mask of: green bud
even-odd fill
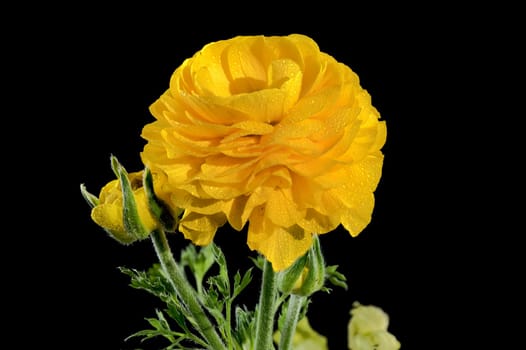
[[[290,267],[283,271],[278,273],[277,280],[280,291],[286,294],[290,293],[303,296],[309,296],[323,288],[325,281],[325,262],[321,250],[319,239],[317,235],[313,235],[313,242],[308,252],[304,255],[296,260]]]
[[[325,283],[325,263],[320,244],[319,239],[317,235],[313,235],[313,242],[307,254],[308,260],[306,266],[303,280],[300,286],[292,291],[295,294],[303,296],[309,296],[323,288]]]
[[[288,268],[284,270],[277,273],[277,283],[279,290],[283,293],[287,294],[291,293],[296,286],[296,284],[301,283],[300,278],[305,271],[305,267],[307,263],[308,258],[307,253],[299,258]]]

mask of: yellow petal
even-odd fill
[[[214,180],[218,182],[229,183],[237,183],[241,181],[246,181],[251,175],[253,166],[257,161],[257,159],[233,158],[222,154],[207,158],[205,163],[201,165],[201,171],[200,178],[207,180]]]
[[[272,133],[274,131],[274,127],[270,124],[258,121],[250,120],[245,121],[233,124],[230,129],[235,131],[226,137],[221,140],[221,143],[226,143],[231,142],[236,139],[248,135],[264,135]]]
[[[126,235],[123,222],[122,207],[122,203],[113,203],[109,204],[102,204],[93,208],[91,212],[91,217],[95,223],[102,227],[111,231],[121,232],[121,235]]]
[[[172,194],[170,198],[170,203],[174,206],[180,208],[184,208],[189,211],[205,215],[209,215],[219,213],[222,209],[223,205],[222,201],[212,198],[208,198],[196,197],[185,191],[175,190]]]
[[[122,192],[121,192],[119,180],[116,179],[109,182],[101,188],[101,190],[99,196],[99,202],[102,203],[113,203],[122,199]]]
[[[340,210],[331,213],[331,215],[322,214],[314,209],[307,209],[304,216],[298,221],[298,225],[302,227],[306,232],[310,232],[318,234],[323,234],[331,231],[337,228],[340,223]]]
[[[224,209],[227,214],[227,218],[230,225],[236,230],[241,231],[247,220],[250,214],[245,215],[243,214],[245,210],[249,196],[239,196],[228,201],[226,201],[224,205]]]
[[[228,96],[230,93],[229,79],[225,72],[221,57],[225,49],[230,46],[230,42],[223,40],[207,44],[191,58],[184,61],[180,68],[180,74],[176,71],[172,76],[170,83],[170,88],[176,91],[180,89],[191,91],[201,94],[212,94],[224,96]]]
[[[163,174],[167,178],[166,182],[173,187],[177,187],[179,184],[186,183],[198,173],[203,160],[199,158],[186,156],[175,159],[161,159],[159,162],[158,157],[154,156],[153,152],[155,151],[150,148],[146,147],[141,156],[147,159],[145,162],[147,166],[151,168],[152,172],[158,172]],[[152,159],[155,163],[148,161]]]
[[[269,75],[270,79],[269,83],[269,87],[279,88],[284,93],[283,112],[285,115],[290,110],[297,101],[300,95],[303,75],[300,68],[297,63],[290,59],[280,59],[272,61],[270,67]],[[274,120],[281,120],[283,116],[279,118]]]
[[[258,41],[265,40],[261,37],[254,40],[242,40],[234,42],[226,47],[221,56],[222,60],[222,67],[230,82],[230,94],[240,94],[259,90],[264,88],[267,84],[266,69],[261,59],[252,52],[252,47],[259,45]]]
[[[227,185],[226,184],[212,181],[201,181],[200,185],[202,189],[207,195],[207,197],[219,200],[223,200],[232,199],[232,198],[240,195],[244,193],[244,188],[243,183],[236,187],[234,182]]]
[[[214,114],[214,119],[223,121],[228,119],[222,115],[234,115],[239,117],[232,121],[239,122],[245,120],[253,120],[270,124],[280,121],[283,117],[286,106],[287,94],[283,90],[276,88],[270,88],[225,98],[223,97],[207,97],[201,99],[201,103],[205,104],[208,110]]]
[[[152,216],[148,204],[148,199],[146,198],[146,194],[143,187],[142,187],[134,191],[134,195],[137,207],[137,210],[142,223],[147,231],[151,232],[158,228],[159,224]]]
[[[273,190],[268,197],[266,205],[266,209],[265,216],[277,226],[286,227],[290,227],[299,222],[300,217],[300,213],[291,199],[291,195],[290,190],[282,189]]]
[[[202,246],[207,245],[212,242],[214,236],[218,227],[222,226],[226,221],[224,214],[204,215],[193,212],[186,211],[180,222],[179,229],[187,239],[190,239],[194,244]]]
[[[286,229],[276,225],[271,222],[263,216],[264,208],[259,207],[255,210],[249,220],[249,224],[247,242],[250,249],[259,251],[267,260],[271,262],[274,270],[279,271],[283,270],[290,266],[297,258],[306,253],[312,243],[312,237],[310,233],[305,233],[305,231],[298,226]]]

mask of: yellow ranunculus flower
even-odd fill
[[[350,350],[397,350],[402,346],[395,336],[387,331],[389,320],[388,315],[380,308],[372,305],[366,306],[355,303],[351,312],[351,319],[348,325],[348,345]]]
[[[386,127],[378,112],[372,105],[370,95],[360,85],[358,76],[347,66],[320,50],[316,43],[306,35],[293,34],[286,36],[240,36],[207,44],[174,71],[167,91],[149,107],[156,120],[144,127],[142,136],[148,141],[141,155],[144,164],[166,181],[163,190],[170,194],[168,204],[185,210],[178,229],[197,245],[205,245],[211,242],[218,227],[226,223],[240,231],[248,221],[248,246],[263,254],[277,271],[285,269],[310,248],[313,233],[321,234],[334,230],[340,223],[354,236],[358,235],[370,221],[374,205],[374,192],[381,176],[383,157],[381,150],[386,140]]]
[[[101,190],[99,197],[99,204],[92,208],[91,214],[91,218],[117,240],[122,243],[133,243],[137,238],[125,230],[123,216],[123,196],[120,183],[118,179],[108,182]],[[128,176],[133,192],[137,208],[137,212],[144,227],[149,233],[156,229],[160,226],[150,213],[145,192],[142,183],[143,171],[128,173]]]

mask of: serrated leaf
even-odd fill
[[[264,266],[265,260],[265,258],[261,255],[259,255],[255,258],[253,257],[249,257],[249,259],[253,262],[256,267],[262,271]]]
[[[219,267],[219,273],[216,277],[215,282],[220,292],[225,299],[230,298],[230,277],[228,272],[227,263],[226,259],[221,249],[217,246],[213,244],[212,249],[216,261]]]
[[[308,306],[309,306],[311,302],[311,298],[309,297],[303,299],[303,303],[302,303],[298,320],[300,320],[306,316],[308,310]]]
[[[187,266],[193,274],[194,280],[196,284],[196,289],[200,295],[203,291],[203,282],[204,278],[211,268],[216,261],[215,259],[215,255],[213,251],[213,242],[209,246],[204,247],[197,251],[194,245],[190,244],[183,250],[181,254],[180,263],[182,267]]]
[[[198,344],[206,348],[206,342],[188,330],[184,330],[184,332],[172,331],[169,324],[162,311],[156,310],[156,314],[157,318],[147,318],[146,321],[154,328],[139,331],[126,338],[127,340],[133,337],[141,337],[142,341],[156,337],[162,337],[169,341],[170,345],[169,345],[163,349],[173,349],[177,346],[181,346],[177,349],[191,349],[183,346],[178,345],[185,341],[194,344]]]
[[[234,291],[232,297],[232,299],[236,298],[250,283],[252,280],[252,269],[254,268],[249,268],[244,274],[241,280],[240,277],[239,270],[236,274],[234,280]]]
[[[216,288],[211,286],[203,295],[203,303],[206,307],[208,309],[214,309],[218,310],[222,312],[224,304],[224,299],[219,297],[220,296]],[[211,277],[208,281],[216,279]]]
[[[278,328],[279,332],[283,332],[284,325],[286,321],[287,315],[288,306],[290,298],[288,298],[282,303],[281,307],[280,312],[278,316],[278,320],[277,325],[278,323]]]
[[[229,286],[228,275],[225,279],[225,276],[219,275],[215,275],[217,276],[213,276],[209,277],[207,281],[210,286],[210,288],[213,288],[217,290],[221,296],[223,300],[226,300],[230,298],[230,290]]]
[[[177,307],[173,304],[168,304],[167,307],[166,313],[174,320],[179,327],[185,331],[185,332],[190,333],[190,331],[186,323],[186,321],[185,312],[181,312],[183,308]]]
[[[136,289],[140,289],[144,290],[166,302],[172,302],[175,295],[173,288],[169,282],[160,270],[154,266],[146,272],[131,269],[124,267],[119,267],[120,271],[128,275],[131,279],[130,286]]]
[[[227,264],[225,256],[221,249],[216,245],[214,244],[210,244],[209,246],[214,255],[216,262],[221,266],[227,266]]]
[[[233,331],[233,335],[236,340],[238,344],[243,345],[248,344],[248,348],[251,349],[253,348],[252,344],[253,344],[255,337],[255,312],[247,310],[246,307],[242,308],[238,306],[235,309],[235,318],[236,326]]]

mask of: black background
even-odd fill
[[[313,328],[329,338],[330,349],[346,349],[349,309],[354,301],[381,306],[390,316],[390,330],[402,342],[402,349],[444,348],[443,323],[439,322],[453,301],[467,302],[472,298],[463,287],[478,280],[481,268],[468,259],[466,264],[454,263],[476,249],[466,244],[475,234],[466,201],[474,186],[467,170],[478,161],[468,155],[474,148],[483,149],[479,143],[460,143],[460,125],[472,117],[468,112],[472,103],[466,92],[467,81],[475,77],[470,53],[484,37],[484,31],[461,27],[465,14],[442,9],[376,5],[361,9],[352,3],[344,7],[321,3],[317,8],[283,8],[280,3],[225,7],[196,3],[175,9],[126,5],[118,9],[81,7],[69,9],[57,24],[46,23],[52,30],[42,35],[36,27],[33,33],[42,47],[29,50],[43,58],[38,82],[29,86],[30,90],[46,95],[50,114],[42,120],[53,120],[44,129],[51,150],[46,159],[54,171],[54,185],[68,188],[58,196],[58,204],[45,209],[62,217],[52,236],[39,234],[34,242],[42,263],[51,262],[38,272],[38,313],[29,305],[34,321],[48,327],[40,339],[53,345],[107,349],[134,349],[141,345],[123,338],[148,326],[144,318],[153,316],[158,302],[147,294],[129,287],[127,277],[117,270],[119,266],[144,269],[157,261],[149,240],[125,247],[110,239],[89,217],[90,209],[80,194],[79,186],[82,182],[94,195],[113,177],[109,159],[113,153],[129,171],[141,170],[139,154],[145,143],[139,136],[143,126],[154,121],[147,108],[166,90],[172,71],[207,43],[240,35],[264,34],[269,35],[305,34],[314,39],[322,50],[349,66],[359,75],[362,86],[371,94],[373,104],[386,122],[388,132],[383,173],[377,192],[372,222],[356,239],[341,229],[323,236],[321,242],[328,265],[337,264],[348,279],[349,291],[336,288],[329,294],[320,292],[315,295],[308,314]],[[224,250],[233,268],[245,269],[251,266],[248,256],[253,255],[246,246],[246,231],[236,232],[224,227],[217,232],[216,241]],[[252,286],[239,301],[252,305],[257,296],[258,272]],[[171,236],[174,251],[186,243],[181,237]],[[451,329],[462,317],[452,317],[446,322]],[[42,196],[57,197],[54,189]],[[28,288],[23,295],[33,295],[35,289]],[[47,214],[43,226],[50,221]]]
[[[432,308],[427,292],[433,287],[425,276],[437,271],[418,262],[429,253],[435,238],[425,222],[426,208],[420,206],[432,192],[425,181],[426,173],[433,170],[417,166],[424,156],[418,145],[419,132],[415,130],[417,111],[424,101],[415,101],[415,95],[422,99],[421,79],[429,79],[430,72],[425,70],[416,75],[413,68],[432,53],[426,45],[415,51],[416,41],[410,40],[414,30],[395,28],[377,31],[374,24],[355,23],[350,19],[335,28],[325,29],[323,24],[294,26],[287,18],[272,18],[276,25],[217,23],[206,29],[198,25],[185,26],[178,23],[185,15],[170,20],[163,16],[158,23],[145,15],[127,19],[114,26],[114,17],[94,16],[92,25],[86,28],[74,57],[78,62],[71,74],[76,75],[81,86],[78,94],[79,108],[74,111],[80,146],[75,159],[78,163],[78,181],[97,195],[99,188],[114,177],[108,164],[110,154],[114,154],[129,171],[141,169],[139,154],[145,142],[138,136],[143,126],[153,120],[147,108],[167,87],[171,73],[181,63],[208,42],[246,34],[285,35],[295,31],[311,36],[324,51],[350,66],[361,78],[362,86],[370,92],[373,102],[388,125],[388,140],[384,149],[385,157],[384,173],[376,195],[377,202],[372,222],[355,240],[342,230],[323,236],[321,241],[328,264],[339,264],[351,287],[347,292],[336,288],[331,294],[317,293],[308,312],[311,323],[320,333],[328,336],[330,348],[346,348],[346,329],[352,301],[381,306],[391,317],[391,330],[407,349],[417,348],[415,332]],[[135,290],[128,286],[128,278],[116,270],[119,265],[143,269],[157,260],[148,240],[128,247],[121,246],[106,236],[89,218],[89,209],[79,194],[79,217],[75,229],[78,242],[74,263],[81,277],[73,286],[82,296],[82,307],[76,315],[82,318],[78,333],[79,338],[95,346],[104,344],[104,348],[132,349],[138,343],[122,341],[125,337],[148,326],[144,318],[153,316],[158,302],[144,292]],[[231,268],[247,268],[250,264],[248,256],[253,255],[245,245],[246,231],[235,233],[226,227],[218,232],[216,240],[232,263]],[[247,291],[246,302],[250,305],[256,300],[259,274],[256,273],[252,289]],[[178,246],[186,243],[173,237],[175,253]]]

